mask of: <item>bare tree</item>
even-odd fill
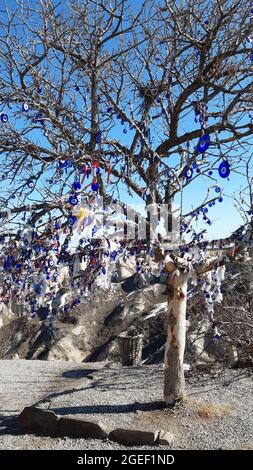
[[[34,229],[30,250],[43,251],[41,247],[46,246],[42,260],[37,262],[37,270],[46,265],[52,244],[66,260],[66,245],[60,246],[59,235],[61,229],[69,238],[73,229],[72,209],[80,197],[90,205],[98,193],[107,202],[124,202],[124,193],[144,199],[147,204],[167,204],[171,209],[173,201],[180,200],[182,242],[177,250],[164,255],[157,250],[156,257],[164,260],[169,276],[168,336],[165,357],[165,402],[172,403],[184,394],[183,363],[185,332],[185,317],[188,279],[192,276],[199,277],[233,259],[251,236],[237,231],[232,238],[204,245],[193,224],[200,218],[209,227],[211,206],[223,202],[221,183],[234,172],[245,178],[245,162],[249,161],[248,150],[252,140],[253,42],[253,15],[246,0],[188,0],[184,2],[169,0],[144,0],[135,6],[127,0],[89,0],[57,3],[50,0],[26,2],[16,0],[16,8],[10,8],[6,2],[0,18],[0,59],[1,139],[0,143],[2,182],[1,196],[2,236],[9,242],[8,257],[18,252],[24,222]],[[92,272],[88,267],[81,281],[90,286],[101,266],[100,245],[90,248],[89,259],[97,259]],[[184,203],[190,188],[202,178],[203,191],[190,210]],[[8,275],[14,275],[14,261],[9,259]],[[247,210],[245,224],[251,220],[252,205]],[[188,245],[183,239],[184,234],[193,238]],[[245,184],[249,185],[250,174],[246,175]],[[92,181],[85,179],[92,174]],[[210,250],[203,255],[203,248]]]

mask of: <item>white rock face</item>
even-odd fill
[[[17,318],[19,312],[15,312],[10,306],[6,305],[2,302],[0,304],[0,328],[7,323],[11,321],[15,318]]]
[[[71,338],[66,337],[58,341],[56,345],[52,347],[48,355],[48,360],[64,360],[74,362],[82,362],[85,358],[87,356],[87,352],[83,352],[73,345]]]
[[[115,269],[118,275],[118,281],[122,281],[135,274],[136,270],[136,261],[133,259],[127,259],[126,261],[122,260],[119,260],[116,264]]]

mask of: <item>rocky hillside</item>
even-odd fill
[[[6,306],[0,314],[0,359],[18,358],[23,359],[62,360],[79,362],[86,361],[108,361],[121,362],[118,338],[121,333],[130,334],[141,333],[144,338],[144,343],[142,359],[144,364],[162,362],[165,339],[164,327],[167,307],[166,280],[154,277],[148,281],[132,274],[131,269],[116,279],[110,292],[100,291],[92,296],[89,302],[82,303],[71,312],[57,316],[55,322],[57,336],[53,338],[43,312],[35,319],[19,315],[18,311],[12,312]],[[213,341],[211,326],[207,318],[206,308],[201,294],[191,289],[189,295],[187,314],[188,333],[187,337],[186,362],[212,362],[216,360],[228,362],[250,365],[252,361],[253,346],[252,339],[253,320],[252,305],[252,262],[242,259],[230,267],[223,287],[224,299],[223,305],[216,305],[215,320],[222,334],[221,342],[217,343]]]

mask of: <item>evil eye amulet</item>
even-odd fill
[[[223,161],[219,166],[218,170],[219,174],[220,177],[223,178],[227,178],[230,174],[230,166],[228,162],[229,161]]]
[[[203,153],[209,148],[210,144],[210,138],[208,134],[205,134],[201,137],[200,138],[196,148],[199,153]]]
[[[78,190],[82,189],[81,188],[81,186],[80,182],[76,181],[72,184],[73,189]]]
[[[99,188],[99,184],[96,182],[92,183],[92,186],[91,187],[93,191],[97,191]]]
[[[68,166],[68,161],[64,160],[59,160],[59,164],[60,168],[64,168]]]
[[[0,119],[1,117],[1,122],[6,123],[8,122],[8,115],[4,113],[1,113]]]
[[[23,103],[22,106],[22,108],[24,112],[28,112],[29,108],[29,105],[27,103]]]
[[[186,179],[191,179],[193,174],[193,169],[189,167],[186,167],[184,171],[184,175]]]
[[[75,216],[72,216],[68,219],[69,225],[73,226],[71,225],[73,225],[77,222],[77,218]]]
[[[72,206],[73,204],[73,206],[78,204],[78,200],[76,196],[74,195],[72,195],[71,197],[70,195],[69,202]]]

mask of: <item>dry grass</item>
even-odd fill
[[[228,404],[217,404],[206,402],[197,407],[196,413],[200,418],[208,420],[230,415],[232,411],[232,407]]]

